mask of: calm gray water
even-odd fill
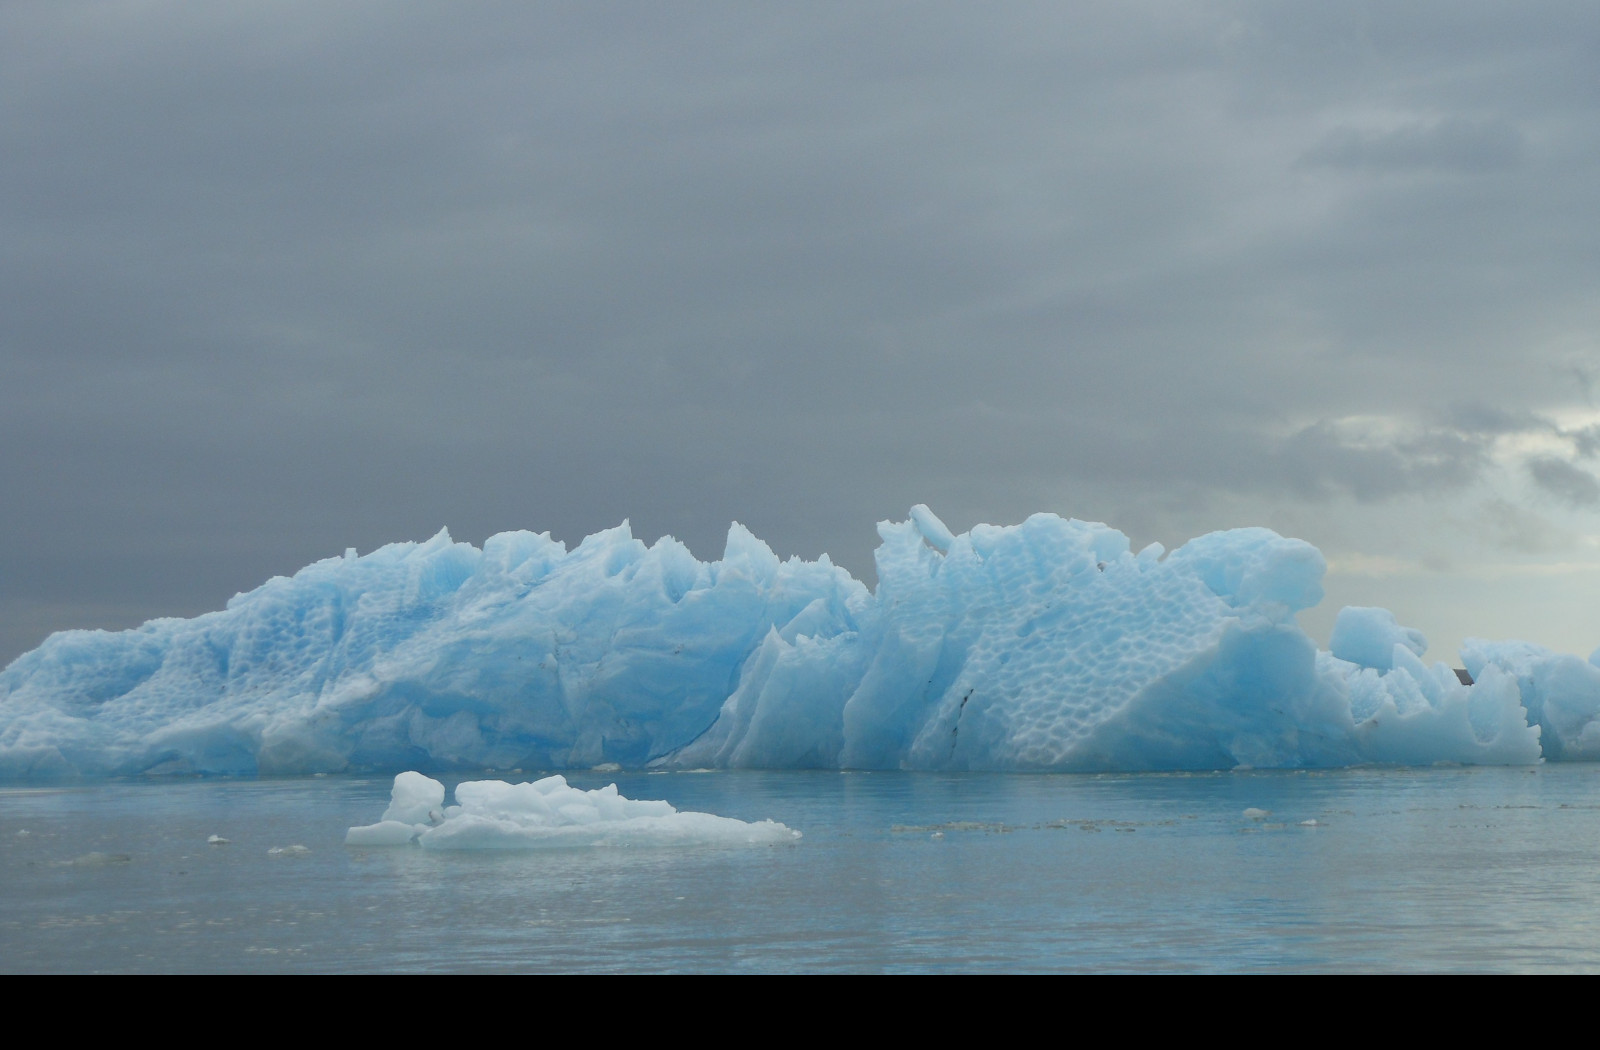
[[[117,782],[72,787],[0,786],[0,959],[6,972],[289,971],[1503,971],[1600,969],[1600,767],[1559,764],[1532,769],[1453,769],[1099,776],[777,773],[570,775],[575,787],[616,782],[624,794],[745,819],[775,818],[805,833],[795,846],[722,849],[440,854],[415,849],[353,850],[341,844],[347,826],[374,822],[388,800],[388,778]],[[1246,807],[1271,810],[1264,820],[1244,817]],[[269,854],[296,844],[310,852]]]

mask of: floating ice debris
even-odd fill
[[[415,841],[426,849],[449,850],[750,845],[794,842],[801,833],[769,820],[751,823],[705,813],[679,811],[665,801],[631,800],[619,794],[615,785],[589,791],[573,788],[559,774],[529,783],[513,784],[501,781],[462,782],[455,789],[457,804],[439,809],[446,793],[442,784],[413,771],[396,776],[389,806],[377,824],[349,828],[346,845],[361,847],[403,846]]]
[[[81,855],[64,863],[76,867],[95,868],[128,863],[131,862],[131,856],[127,854],[113,854],[95,851]]]
[[[1300,826],[1307,827],[1316,827],[1321,826],[1320,822],[1315,819],[1307,819],[1300,822]]]
[[[1266,809],[1251,807],[1243,810],[1243,816],[1247,819],[1255,821],[1265,820],[1270,815],[1271,811]]]
[[[1348,608],[1339,615],[1330,652],[1319,652],[1294,617],[1321,599],[1325,560],[1314,547],[1261,528],[1209,533],[1165,554],[1158,544],[1133,554],[1126,536],[1108,526],[1040,514],[1012,527],[980,526],[956,535],[920,504],[903,523],[881,522],[875,592],[826,559],[783,561],[739,524],[731,527],[721,560],[701,563],[671,537],[646,547],[624,525],[589,537],[571,551],[545,534],[501,533],[477,548],[447,535],[322,561],[233,598],[226,609],[189,620],[156,619],[133,631],[62,631],[0,671],[0,778],[175,773],[324,773],[356,769],[875,768],[1093,771],[1318,767],[1364,764],[1518,764],[1600,756],[1600,666],[1523,643],[1472,643],[1462,653],[1475,684],[1465,685],[1446,664],[1424,665],[1425,639],[1382,609]]]
[[[288,846],[272,847],[267,850],[268,856],[291,857],[298,857],[310,854],[311,850],[303,844],[294,844]]]
[[[225,845],[230,844],[231,840],[216,834],[211,834],[207,840],[208,844],[215,846],[218,845]]]
[[[27,829],[20,829],[14,834],[18,837],[26,837],[31,835],[31,831]]]

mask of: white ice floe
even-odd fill
[[[792,842],[802,834],[774,821],[747,822],[700,812],[681,812],[665,801],[631,800],[619,794],[615,785],[589,791],[573,788],[559,774],[531,782],[480,781],[459,783],[455,791],[457,805],[444,806],[445,790],[442,783],[412,771],[396,776],[390,804],[377,824],[349,828],[346,845],[361,847],[405,846],[414,841],[430,850],[455,850],[767,845]]]

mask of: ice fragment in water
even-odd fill
[[[761,845],[794,842],[802,834],[772,820],[750,823],[705,813],[679,811],[665,801],[631,800],[619,794],[615,785],[588,791],[572,787],[559,774],[529,783],[512,784],[502,781],[463,782],[455,788],[457,805],[446,808],[437,824],[407,823],[387,818],[391,812],[416,812],[403,807],[422,794],[444,800],[444,785],[411,771],[396,776],[390,808],[378,824],[349,828],[345,843],[359,847],[402,846],[415,841],[428,850],[456,850]]]

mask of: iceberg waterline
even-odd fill
[[[921,505],[903,522],[880,522],[875,592],[824,557],[782,560],[739,524],[732,525],[722,559],[703,563],[671,537],[646,546],[623,525],[588,537],[571,551],[545,534],[502,532],[478,548],[447,535],[324,560],[235,597],[224,610],[189,619],[156,619],[132,631],[60,631],[0,672],[0,778],[180,773],[271,774],[382,770],[752,767],[1108,771],[1453,763],[1515,764],[1600,757],[1600,666],[1526,643],[1469,641],[1461,655],[1476,684],[1464,685],[1446,664],[1424,665],[1425,640],[1382,609],[1343,609],[1325,653],[1297,626],[1294,614],[1321,601],[1325,559],[1312,545],[1256,527],[1206,534],[1167,554],[1157,543],[1134,554],[1125,535],[1109,526],[1039,513],[1016,526],[979,526],[957,536]]]

